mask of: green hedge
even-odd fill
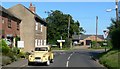
[[[111,40],[113,47],[113,48],[118,49],[120,49],[120,37],[119,39],[120,35],[120,28],[116,28],[118,29],[114,29],[111,33]]]

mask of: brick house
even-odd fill
[[[36,46],[46,45],[46,29],[47,29],[46,27],[47,23],[40,17],[37,15],[35,11],[36,11],[36,7],[32,5],[32,2],[29,7],[29,8],[26,7],[20,4],[18,4],[8,9],[10,12],[16,15],[22,19],[20,26],[20,35],[21,41],[24,41],[24,46],[23,51],[28,52],[32,52],[30,51],[35,49],[33,48]]]
[[[73,44],[78,44],[82,46],[89,46],[91,42],[91,41],[95,41],[96,39],[96,35],[73,35],[72,38]],[[98,42],[103,41],[104,41],[104,36],[102,35],[97,35],[97,40]]]
[[[6,39],[10,41],[10,43],[13,43],[11,44],[15,43],[14,39],[16,36],[20,36],[20,30],[19,25],[21,21],[21,19],[11,13],[6,9],[4,7],[0,6],[0,14],[1,12],[0,17],[0,38],[2,38]]]

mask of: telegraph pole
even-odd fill
[[[68,18],[68,38],[69,40],[69,36],[70,24],[70,15]]]
[[[68,46],[69,44],[71,49],[72,47],[71,42],[69,38],[70,34],[69,32],[70,28],[70,16],[68,16]],[[70,41],[70,45],[69,43]]]
[[[96,16],[96,39],[95,37],[96,43],[96,47],[97,45],[97,38],[98,26],[98,16]]]
[[[119,21],[118,10],[118,0],[116,0],[116,22],[117,28],[119,26],[118,21]]]

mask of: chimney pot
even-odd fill
[[[35,12],[35,6],[31,5],[33,4],[31,2],[30,5],[29,10],[31,10],[34,14]]]

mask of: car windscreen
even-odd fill
[[[49,49],[46,47],[37,47],[36,46],[35,51],[47,51]]]

